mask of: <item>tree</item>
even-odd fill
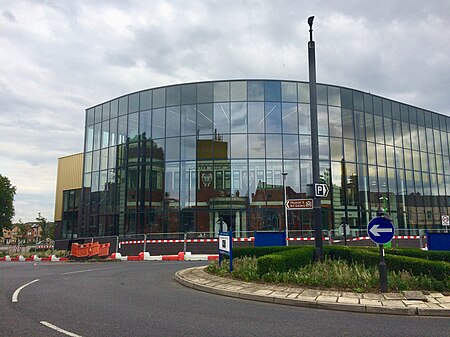
[[[27,242],[27,233],[28,229],[26,224],[23,223],[21,219],[19,219],[19,221],[16,225],[18,230],[17,233],[18,244],[26,244]]]
[[[12,224],[11,220],[15,214],[15,211],[13,203],[14,201],[14,197],[16,193],[16,187],[11,185],[10,181],[7,177],[0,175],[0,232],[3,227],[10,228]]]
[[[42,230],[42,234],[41,236],[42,240],[44,240],[49,237],[48,234],[48,226],[47,218],[43,217],[40,212],[39,214],[38,212],[38,217],[35,219],[39,222],[39,226],[40,226]]]

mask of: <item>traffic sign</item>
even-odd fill
[[[449,215],[442,215],[441,217],[443,227],[444,226],[450,226],[450,220]]]
[[[298,210],[309,209],[313,209],[313,199],[291,199],[286,201],[286,208],[289,210]]]
[[[392,222],[384,217],[375,217],[370,221],[368,225],[367,230],[369,236],[372,241],[378,244],[385,244],[391,241],[394,235],[395,230]]]
[[[329,192],[329,189],[327,185],[326,184],[322,184],[316,183],[315,186],[315,196],[318,197],[327,197]]]

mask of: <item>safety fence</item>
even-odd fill
[[[148,252],[153,255],[170,254],[175,254],[179,252],[206,253],[216,253],[218,240],[216,232],[177,232],[175,233],[156,233],[140,234],[121,236],[108,236],[79,238],[56,243],[55,249],[71,249],[67,246],[74,242],[79,243],[98,242],[101,244],[110,243],[109,254],[116,253],[120,253],[126,255],[136,254],[140,252]],[[331,245],[348,245],[371,246],[376,245],[370,240],[366,230],[357,230],[353,229],[345,234],[338,230],[324,230],[322,235],[324,244]],[[403,247],[426,248],[427,242],[427,230],[421,229],[396,229],[396,234],[393,238],[392,243],[392,247]],[[288,232],[288,245],[314,245],[314,230],[293,230]],[[234,233],[233,241],[236,247],[248,247],[253,246],[255,231],[250,231],[244,232]],[[443,232],[443,230],[428,230],[428,232]],[[66,248],[62,248],[61,244],[65,244]]]

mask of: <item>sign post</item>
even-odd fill
[[[233,233],[231,229],[230,231],[226,232],[219,231],[219,262],[219,266],[221,266],[222,265],[223,255],[228,255],[230,261],[229,265],[229,269],[230,273],[232,272],[233,268],[232,245],[233,239]]]
[[[388,219],[382,216],[377,216],[370,221],[368,225],[367,230],[368,234],[372,241],[379,245],[380,253],[380,262],[379,266],[380,282],[380,286],[381,292],[387,292],[388,290],[387,267],[385,261],[385,254],[383,245],[391,241],[394,235],[395,230],[392,222]]]

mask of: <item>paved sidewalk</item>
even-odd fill
[[[356,293],[337,291],[330,291],[275,285],[251,283],[210,275],[204,271],[205,266],[201,266],[178,271],[175,275],[175,279],[180,283],[194,289],[220,295],[250,300],[311,308],[358,312],[404,315],[437,316],[450,317],[450,296],[445,296],[440,293],[425,294],[419,291],[407,291],[400,293]]]

